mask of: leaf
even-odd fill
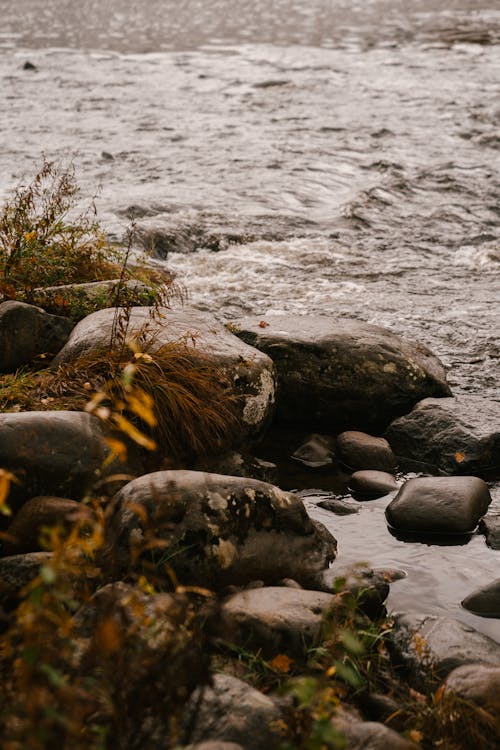
[[[270,324],[263,320],[261,320],[258,325],[259,325],[260,328],[264,328],[269,327]]]
[[[419,744],[420,744],[424,737],[423,733],[417,730],[410,730],[408,733],[409,737],[414,743]]]
[[[107,654],[113,654],[121,649],[123,640],[120,628],[116,620],[113,616],[109,616],[98,624],[94,637],[97,648],[101,651]]]
[[[292,665],[293,661],[290,657],[285,654],[277,654],[269,663],[269,665],[274,671],[285,674],[289,673]]]
[[[105,443],[109,446],[111,453],[107,460],[106,458],[106,463],[110,463],[114,457],[118,457],[118,458],[122,463],[126,463],[127,457],[127,449],[125,444],[121,441],[117,439],[111,438],[105,438]]]
[[[154,412],[154,400],[150,395],[139,389],[135,388],[133,392],[127,395],[127,404],[129,409],[138,416],[151,427],[156,427],[157,421]]]
[[[9,494],[10,490],[10,486],[12,482],[18,482],[17,478],[10,472],[4,469],[0,469],[0,512],[4,515],[11,515],[11,510],[7,504],[7,498]]]
[[[117,414],[113,414],[113,420],[118,429],[120,430],[140,446],[152,451],[156,450],[156,443],[139,430],[127,419],[121,415]]]
[[[459,464],[464,462],[466,458],[465,454],[464,454],[461,452],[456,452],[454,457],[456,462],[459,463]]]

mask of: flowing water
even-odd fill
[[[499,400],[500,196],[500,11],[496,0],[259,0],[150,0],[141,4],[128,0],[0,0],[0,197],[34,173],[42,156],[75,164],[85,205],[97,193],[98,212],[110,237],[121,238],[133,217],[142,237],[156,238],[157,249],[190,291],[191,304],[229,321],[248,311],[264,316],[272,310],[347,316],[379,324],[429,345],[449,368],[449,381],[456,393],[472,392]],[[460,609],[459,600],[475,587],[500,576],[500,553],[488,550],[478,535],[466,546],[442,547],[400,543],[386,533],[382,500],[364,505],[360,515],[341,518],[313,508],[339,539],[343,560],[367,559],[377,565],[407,568],[409,577],[393,586],[391,606],[454,614],[500,641],[500,621],[476,618]],[[499,487],[492,487],[496,505],[500,509]],[[37,68],[23,69],[28,60]]]

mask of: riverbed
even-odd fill
[[[94,203],[107,234],[118,242],[135,220],[139,236],[158,237],[157,261],[174,270],[189,294],[189,304],[231,321],[246,313],[287,312],[352,317],[381,325],[429,345],[447,366],[452,390],[499,400],[500,318],[500,9],[486,0],[373,0],[356,3],[339,0],[281,0],[247,3],[242,0],[183,1],[82,0],[77,6],[68,0],[3,2],[0,41],[1,108],[0,198],[34,174],[43,154],[65,165],[72,161],[81,187],[80,207]],[[431,546],[400,543],[388,535],[383,516],[384,500],[364,505],[357,516],[339,517],[319,510],[306,498],[306,503],[339,539],[341,560],[405,568],[409,577],[393,585],[390,604],[395,608],[451,613],[500,641],[500,621],[477,618],[459,608],[462,596],[500,575],[500,553],[489,550],[478,535],[465,546]],[[491,488],[500,511],[499,487]]]

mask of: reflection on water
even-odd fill
[[[272,310],[348,316],[383,325],[429,345],[449,366],[452,389],[499,399],[500,196],[500,10],[487,0],[226,0],[149,0],[143,4],[130,0],[3,0],[0,36],[0,198],[37,168],[41,153],[64,163],[73,158],[82,187],[82,204],[88,203],[98,188],[97,204],[107,232],[118,239],[134,217],[145,245],[155,245],[188,288],[192,305],[230,320],[248,312],[264,316]],[[339,539],[343,563],[368,557],[371,564],[408,568],[408,578],[393,585],[392,606],[451,612],[500,640],[497,621],[485,621],[459,609],[459,601],[476,587],[498,576],[498,558],[477,535],[463,547],[440,547],[400,542],[387,533],[381,500],[365,505],[357,516],[334,517],[307,501]],[[37,67],[34,71],[22,68],[27,59]]]

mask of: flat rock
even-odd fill
[[[428,398],[423,400],[414,407],[410,413],[397,419],[391,423],[385,434],[397,456],[410,464],[419,464],[426,468],[436,468],[448,474],[467,474],[484,477],[493,477],[500,476],[500,402],[469,395],[463,395],[453,398]]]
[[[397,465],[397,460],[386,438],[377,437],[358,431],[345,431],[337,437],[337,449],[340,460],[350,471],[367,470],[394,471]]]
[[[415,534],[464,534],[472,532],[477,525],[479,520],[486,512],[491,499],[488,487],[484,481],[476,477],[423,477],[408,480],[388,506],[386,510],[387,523],[393,530]]]
[[[110,562],[123,572],[130,568],[134,551],[148,525],[155,529],[155,535],[168,542],[164,551],[180,582],[216,588],[231,584],[240,585],[256,580],[273,583],[285,578],[291,578],[306,586],[314,583],[336,555],[336,540],[322,525],[311,520],[298,496],[257,480],[191,471],[162,471],[142,476],[123,487],[113,500],[113,513],[109,523],[108,540]]]
[[[304,657],[308,648],[318,644],[322,635],[325,615],[335,609],[343,610],[342,597],[317,591],[280,587],[265,587],[243,591],[235,594],[224,602],[221,612],[221,627],[220,634],[225,641],[262,650],[266,654],[273,655],[284,653],[300,657]]]
[[[368,470],[354,472],[349,479],[348,489],[356,496],[366,499],[375,499],[386,495],[398,489],[399,485],[394,476],[388,472]]]
[[[430,678],[443,679],[453,670],[460,666],[471,663],[477,663],[500,666],[500,645],[491,639],[472,628],[452,618],[421,614],[406,614],[397,617],[390,638],[391,648],[395,661],[405,667],[410,683],[420,689]]]
[[[340,498],[328,498],[317,503],[317,506],[321,508],[329,511],[338,515],[348,515],[358,513],[360,509],[359,505],[347,501]]]
[[[272,749],[280,743],[277,723],[281,717],[280,712],[273,700],[241,680],[226,674],[216,674],[213,678],[213,685],[195,691],[186,708],[184,715],[184,727],[189,729],[190,742],[198,748],[198,743],[211,741],[236,743],[246,750],[255,750]]]
[[[257,435],[268,422],[273,412],[275,396],[275,373],[272,361],[265,354],[245,344],[230,332],[211,315],[193,310],[174,311],[164,308],[152,319],[150,307],[132,307],[128,327],[128,338],[143,335],[148,342],[148,351],[153,354],[167,344],[179,342],[185,346],[189,356],[198,357],[218,371],[221,378],[226,379],[230,388],[229,395],[234,395],[239,421],[240,433],[244,436]],[[115,309],[105,309],[96,312],[81,320],[74,329],[67,343],[55,359],[56,364],[73,361],[82,355],[109,348],[115,315]]]
[[[500,618],[500,577],[487,585],[478,589],[466,597],[462,602],[462,606],[475,614],[483,617],[496,618]]]
[[[50,359],[63,347],[69,336],[74,324],[66,318],[49,314],[39,307],[12,300],[0,303],[0,372],[6,373],[14,372],[21,366],[29,363],[36,357],[43,354],[48,354]]]
[[[234,321],[234,330],[242,340],[268,354],[275,363],[278,376],[277,408],[279,416],[288,423],[321,427],[331,431],[346,429],[377,430],[385,427],[397,416],[408,412],[418,401],[431,396],[450,396],[442,363],[425,347],[418,343],[407,342],[392,332],[380,327],[354,320],[314,316],[270,315],[263,320],[257,317],[248,317]]]
[[[452,671],[447,678],[445,684],[446,691],[453,693],[469,703],[473,703],[496,713],[500,715],[500,667],[474,663],[462,666]]]

